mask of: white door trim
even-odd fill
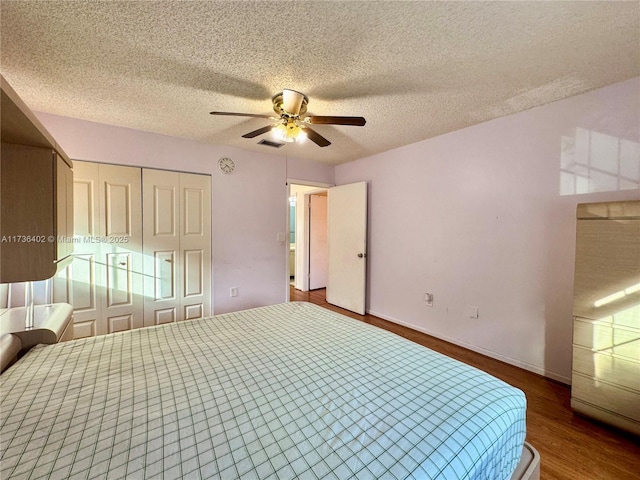
[[[289,199],[291,195],[291,189],[292,185],[295,185],[311,187],[316,187],[322,191],[334,186],[335,184],[316,182],[306,180],[287,178],[285,203],[286,205],[286,233],[290,232],[290,228]],[[288,304],[290,300],[290,264],[289,243],[288,241],[283,245],[286,249],[285,262],[285,300]],[[306,280],[303,285],[303,291],[308,291],[309,287],[308,276],[308,249],[304,263],[306,266],[306,272],[300,272],[299,274],[303,276],[303,280]],[[308,245],[308,217],[305,222],[307,226],[306,234],[304,232],[304,238]]]

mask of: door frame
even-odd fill
[[[286,230],[288,238],[290,230],[290,206],[289,199],[291,195],[291,186],[296,185],[308,187],[315,187],[320,191],[328,190],[336,184],[324,183],[298,179],[288,178],[287,183],[285,203],[286,205]],[[309,263],[308,242],[309,238],[308,231],[308,217],[305,226],[305,230],[303,237],[308,246],[305,250],[305,256],[304,263],[305,267],[301,273],[303,276],[303,291],[309,291],[309,282],[308,277]],[[290,300],[290,266],[289,241],[287,240],[284,245],[286,249],[285,262],[285,297],[287,304]],[[308,194],[314,193],[312,189],[308,192],[305,192],[305,201],[308,201]],[[296,239],[298,234],[296,231]],[[296,271],[296,276],[299,274]]]

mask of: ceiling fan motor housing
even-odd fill
[[[286,89],[275,95],[272,99],[274,112],[280,116],[296,118],[307,113],[308,98],[307,96],[297,91]]]

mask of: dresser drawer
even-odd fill
[[[628,418],[636,422],[640,422],[640,392],[629,389],[616,386],[595,378],[585,376],[574,372],[572,376],[572,398],[576,399],[608,411]]]

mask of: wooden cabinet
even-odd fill
[[[73,178],[71,162],[56,142],[1,76],[2,91],[0,100],[1,112],[0,203],[0,283],[6,283],[49,279],[67,263],[71,261],[73,228]]]
[[[576,411],[640,435],[640,201],[580,204],[578,208],[574,290],[574,314],[572,392],[571,405]]]

